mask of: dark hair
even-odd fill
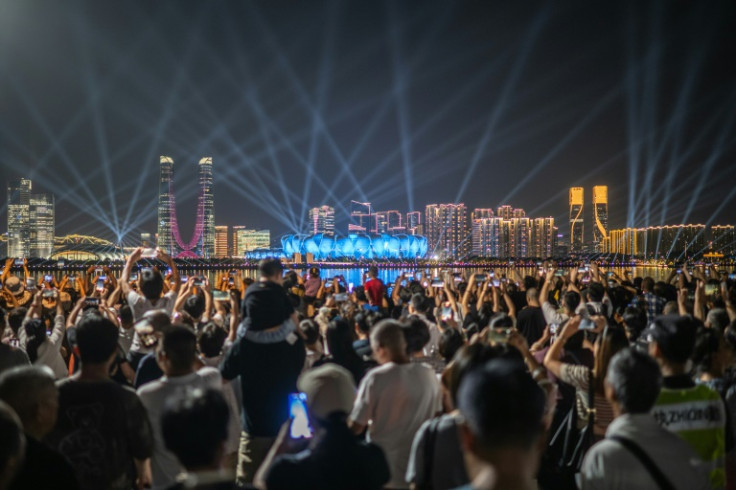
[[[713,366],[713,362],[718,353],[720,346],[721,336],[718,330],[711,328],[701,327],[697,330],[694,350],[692,355],[693,367],[697,375],[710,372]]]
[[[16,336],[24,320],[27,313],[27,308],[23,307],[19,307],[11,310],[8,314],[8,324]]]
[[[368,268],[368,274],[373,277],[377,277],[378,273],[378,267],[374,265]]]
[[[173,325],[164,332],[161,347],[165,354],[173,369],[180,371],[186,370],[192,367],[196,357],[196,348],[197,340],[195,335],[189,328],[179,325]]]
[[[99,364],[108,361],[111,357],[118,349],[118,328],[108,319],[98,315],[86,315],[81,319],[76,328],[76,343],[79,350],[79,356],[82,364],[86,363]]]
[[[365,369],[361,359],[352,347],[353,338],[352,337],[353,332],[349,324],[344,319],[335,319],[330,322],[326,331],[326,341],[330,354],[330,358],[336,363],[350,371],[357,386],[363,376]]]
[[[258,267],[259,273],[261,277],[271,277],[281,275],[283,271],[283,266],[280,260],[275,258],[268,258],[260,261]]]
[[[644,277],[641,283],[641,290],[643,291],[647,291],[651,293],[653,293],[654,285],[654,280],[650,277]]]
[[[20,463],[24,454],[25,438],[22,425],[18,417],[12,408],[4,402],[0,401],[0,475],[5,475],[8,471],[8,466],[12,458],[18,463]]]
[[[355,294],[357,300],[361,302],[367,302],[368,300],[363,286],[357,286],[353,289],[353,293]]]
[[[192,319],[197,319],[201,317],[204,313],[205,309],[205,298],[198,294],[187,297],[182,308]]]
[[[623,329],[617,326],[613,327],[606,327],[596,341],[598,345],[598,351],[594,361],[594,365],[595,377],[594,381],[596,393],[602,396],[604,395],[604,380],[610,361],[615,354],[629,346],[628,340]]]
[[[641,333],[647,327],[647,314],[645,310],[638,307],[633,306],[625,308],[623,315],[623,322],[631,342],[637,341]]]
[[[26,352],[31,363],[35,363],[38,358],[38,349],[43,343],[47,337],[45,324],[39,319],[32,319],[24,324],[24,327],[27,338],[26,347]]]
[[[502,312],[494,314],[491,318],[488,325],[492,328],[512,328],[514,325],[513,320],[510,316]]]
[[[587,292],[590,302],[601,302],[603,298],[605,293],[605,289],[602,284],[596,282],[592,282],[589,286]]]
[[[213,465],[221,444],[227,440],[228,434],[229,412],[227,404],[222,394],[215,390],[210,389],[205,391],[199,390],[190,391],[181,397],[174,397],[165,407],[161,417],[161,432],[166,448],[174,454],[186,469],[206,467]]]
[[[354,321],[357,326],[359,331],[364,334],[368,335],[370,333],[370,329],[373,324],[372,318],[369,311],[362,311],[355,316]]]
[[[454,357],[457,352],[464,344],[464,339],[462,334],[455,328],[447,328],[441,334],[438,347],[439,353],[442,356],[446,363],[449,363]]]
[[[163,290],[164,282],[163,276],[158,270],[152,269],[143,269],[140,274],[140,290],[144,297],[149,300],[152,301],[159,299]]]
[[[411,355],[422,350],[431,338],[428,326],[423,319],[415,315],[410,315],[407,319],[406,323],[402,326],[402,331],[406,340],[406,346],[407,354]]]
[[[414,310],[420,313],[425,313],[429,310],[427,298],[422,294],[414,294],[411,298],[411,304]]]
[[[119,310],[119,316],[121,324],[128,324],[133,323],[134,319],[132,308],[128,305],[122,305]]]
[[[659,316],[655,318],[653,322],[655,329],[652,334],[661,352],[662,357],[666,360],[673,363],[682,364],[686,363],[692,356],[696,338],[697,324],[694,319],[688,316],[680,316],[673,315],[669,316]]]
[[[227,338],[227,332],[222,328],[211,322],[203,327],[198,336],[198,341],[199,349],[203,356],[210,358],[218,356],[222,352],[222,348]]]
[[[543,430],[542,420],[546,402],[544,392],[531,377],[522,361],[509,359],[495,359],[469,373],[461,381],[457,396],[459,409],[464,417],[468,427],[477,440],[479,447],[484,451],[512,447],[517,447],[526,450],[533,446]]]
[[[611,360],[608,369],[606,378],[624,412],[633,414],[648,413],[654,405],[658,397],[661,388],[662,378],[659,367],[655,360],[646,353],[634,348],[626,348],[617,353]]]
[[[569,291],[564,294],[563,299],[563,307],[569,311],[574,312],[579,305],[581,301],[580,294],[575,291]]]
[[[300,322],[299,326],[301,330],[305,337],[305,344],[309,345],[318,342],[321,338],[319,328],[315,321],[311,319],[305,319]]]

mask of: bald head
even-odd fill
[[[48,367],[36,366],[24,366],[5,371],[0,377],[0,399],[11,406],[22,422],[24,427],[27,432],[40,438],[54,427],[56,420],[56,413],[58,406],[58,394],[53,373]]]
[[[399,322],[392,320],[383,320],[376,325],[371,332],[370,336],[372,349],[376,352],[380,349],[384,351],[387,357],[386,361],[398,361],[403,359],[406,355],[406,340]]]
[[[526,298],[528,303],[537,302],[538,302],[538,292],[536,288],[528,288],[526,292]]]

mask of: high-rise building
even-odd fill
[[[728,257],[736,254],[736,235],[734,225],[713,225],[711,228],[711,238],[710,245],[713,252],[720,253]]]
[[[406,230],[402,222],[402,215],[399,211],[395,210],[386,211],[387,227],[388,232],[393,233],[403,232]]]
[[[423,231],[421,230],[422,226],[421,211],[411,211],[406,214],[406,218],[405,225],[407,233],[414,235],[421,235]]]
[[[203,222],[202,237],[201,256],[208,259],[214,255],[215,239],[214,195],[213,188],[212,157],[205,157],[199,160],[199,181],[201,192],[200,197],[203,201]]]
[[[472,251],[472,256],[483,257],[492,257],[492,255],[488,255],[490,251],[490,246],[488,238],[489,226],[487,220],[494,217],[493,209],[475,209],[471,214],[471,229]]]
[[[593,239],[593,245],[596,252],[603,252],[603,243],[608,234],[608,186],[593,186],[593,206],[594,216]]]
[[[430,257],[435,255],[441,258],[459,259],[467,256],[471,250],[472,240],[468,233],[467,214],[467,209],[465,204],[430,204],[425,207],[425,235],[428,241],[428,246]]]
[[[549,217],[545,218],[536,218],[532,220],[531,243],[530,257],[547,258],[554,255],[555,245],[555,238],[556,229],[554,223],[554,218]]]
[[[374,213],[375,233],[379,234],[388,233],[388,218],[386,212],[382,211]]]
[[[570,235],[570,253],[578,253],[583,251],[584,243],[584,217],[583,213],[584,199],[584,189],[581,187],[572,187],[569,192],[569,213]]]
[[[217,258],[223,258],[230,257],[232,253],[231,250],[229,230],[229,226],[223,225],[225,226],[215,226],[215,237],[214,256]]]
[[[30,196],[32,185],[31,180],[22,178],[8,182],[8,196],[7,207],[8,229],[7,254],[11,257],[25,257],[29,256],[30,250]]]
[[[335,232],[334,230],[335,224],[335,212],[334,208],[326,205],[310,209],[309,214],[310,226],[312,234],[321,234],[329,236],[334,236]]]
[[[364,203],[356,201],[350,201],[350,221],[348,231],[351,232],[375,233],[376,228],[371,203]]]
[[[258,249],[265,249],[270,248],[270,230],[260,230],[244,229],[239,226],[234,235],[235,241],[235,256],[242,257],[246,252]]]
[[[640,228],[629,228],[609,231],[609,239],[605,240],[604,252],[615,254],[632,255],[638,257],[650,259],[687,260],[699,257],[708,250],[706,231],[706,226],[702,224],[683,224]]]
[[[29,257],[46,258],[51,256],[54,244],[55,234],[55,208],[54,197],[49,194],[31,194],[30,199],[29,211],[30,223]]]
[[[247,229],[247,227],[242,225],[232,226],[232,230],[230,243],[232,243],[232,256],[242,258],[244,251],[240,250],[238,246],[238,237],[240,232]]]
[[[175,255],[174,239],[171,226],[171,206],[174,205],[174,197],[172,193],[173,168],[174,162],[172,158],[167,156],[160,156],[160,172],[159,183],[158,206],[157,237],[157,246],[166,253],[172,256]]]

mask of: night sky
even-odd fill
[[[692,222],[735,224],[736,218],[736,5],[733,1],[587,2],[339,1],[116,1],[0,0],[0,181],[5,181],[23,176],[33,179],[34,190],[54,193],[57,200],[57,234],[81,233],[134,242],[141,231],[155,232],[159,154],[175,160],[177,210],[185,238],[193,228],[197,191],[197,160],[206,155],[214,158],[216,224],[271,228],[273,236],[308,229],[307,208],[324,204],[336,206],[338,231],[346,230],[349,200],[371,200],[375,209],[422,210],[429,203],[464,202],[470,209],[508,204],[526,209],[528,215],[567,219],[567,188],[584,186],[588,218],[593,185],[609,185],[611,228]],[[3,232],[7,221],[4,203],[0,215]]]

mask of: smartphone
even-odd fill
[[[438,278],[433,278],[431,282],[431,286],[437,288],[445,287],[444,286],[444,281]]]
[[[234,285],[234,279],[233,277],[229,277],[228,280],[228,284],[230,285]],[[201,281],[202,285],[204,281]]]
[[[96,285],[96,291],[102,292],[104,290],[105,284],[105,279],[104,279],[101,277],[97,280]]]
[[[609,278],[613,277],[613,273],[612,271],[608,271],[606,274],[608,278]]]
[[[474,278],[477,283],[481,283],[486,281],[488,278],[487,274],[475,274]]]
[[[85,299],[85,305],[88,306],[99,306],[100,302],[100,299],[98,298],[92,298],[88,297],[86,298]]]
[[[682,274],[682,269],[678,268],[676,271],[676,275],[677,273],[678,275]]]
[[[736,280],[736,273],[731,273],[728,275],[728,279],[732,281]]]
[[[53,298],[54,296],[54,290],[52,289],[44,289],[42,293],[42,297],[45,298]]]
[[[405,273],[405,276],[407,280],[412,280],[414,278],[414,274],[412,273]]]
[[[557,269],[555,272],[555,277],[562,277],[565,275],[565,271],[562,269]]]
[[[129,279],[131,281],[137,281],[138,279],[138,273],[135,272],[130,274]]]
[[[719,285],[717,284],[705,284],[705,292],[706,296],[710,296],[715,294],[717,293],[719,289]]]
[[[69,286],[74,287],[76,280],[76,278],[74,277],[69,277],[67,282]]]
[[[588,275],[585,276],[581,278],[581,283],[584,284],[589,284],[591,280],[590,276],[586,276]]]
[[[348,301],[349,298],[347,293],[339,293],[334,296],[335,301],[340,302]]]
[[[35,290],[37,286],[36,280],[31,278],[30,278],[26,280],[26,289],[30,291],[31,290]]]
[[[556,335],[556,334],[559,329],[560,324],[552,323],[554,324],[550,324],[550,332],[552,335]]]
[[[149,259],[156,258],[157,254],[157,250],[154,248],[143,248],[141,257]]]
[[[326,279],[324,288],[332,288],[333,286],[333,279]]]
[[[200,287],[204,285],[205,284],[205,280],[203,276],[197,276],[194,281],[194,285]],[[230,279],[228,284],[232,284],[232,279]]]
[[[172,269],[169,267],[167,267],[165,274],[166,276],[167,274],[167,276],[172,274]]]
[[[62,260],[57,262],[57,267],[61,268],[65,267],[65,261]]]
[[[493,287],[500,287],[501,282],[499,280],[495,279],[493,279],[492,282]]]
[[[44,282],[45,282],[49,283],[53,281],[53,276],[51,275],[45,275],[44,278]]]
[[[19,259],[15,259],[14,264],[16,266],[23,266],[24,264],[24,259],[22,258],[17,258]]]
[[[291,421],[289,432],[289,436],[293,439],[310,439],[313,435],[313,431],[310,425],[308,416],[306,403],[307,399],[305,393],[291,393],[288,398],[289,408],[289,417]]]
[[[578,271],[576,271],[580,274],[583,274],[587,272],[587,269],[585,268],[578,268]]]
[[[546,273],[545,270],[541,269],[538,271],[538,275],[541,277],[544,277]]]
[[[214,290],[213,293],[213,299],[216,301],[229,301],[229,293],[225,291],[218,290]]]
[[[453,279],[456,284],[458,284],[462,282],[463,280],[463,278],[459,276],[455,276]]]
[[[353,284],[352,282],[348,284],[348,289],[350,293],[351,291],[351,294],[354,288],[354,282]]]
[[[490,278],[494,278],[495,276],[495,272],[491,271],[488,274],[488,275]]]
[[[488,339],[490,342],[501,343],[506,343],[511,332],[511,328],[495,328],[489,330],[488,335]]]
[[[186,283],[188,280],[188,276],[184,275],[180,275],[180,282],[182,283]]]
[[[587,317],[582,319],[580,324],[579,326],[579,330],[592,330],[596,327],[595,323],[591,318]]]
[[[101,267],[97,267],[94,272],[99,275],[103,273],[104,271],[105,270]]]

